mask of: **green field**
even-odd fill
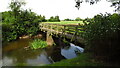
[[[60,24],[73,24],[77,25],[78,23],[83,24],[83,21],[63,21],[59,22],[41,22],[43,23],[47,23]]]
[[[45,24],[44,27],[46,27],[50,29],[51,29],[51,25],[52,25],[52,29],[53,29],[57,31],[62,31],[63,28],[64,30],[64,26],[59,26],[62,25],[75,25],[75,26],[66,26],[65,29],[66,34],[67,33],[74,34],[76,31],[76,25],[78,25],[80,22],[80,25],[84,25],[83,21],[63,21],[59,22],[41,22]],[[78,33],[76,34],[82,33],[80,32],[84,32],[82,27],[81,26],[77,27],[78,32],[77,30]],[[56,25],[57,24],[61,24],[60,25]],[[47,23],[52,23],[50,24]],[[52,24],[56,24],[54,25]],[[57,28],[58,29],[56,29],[56,28]]]

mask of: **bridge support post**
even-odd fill
[[[46,41],[48,46],[52,46],[54,42],[53,37],[52,39],[52,35],[49,35],[52,33],[49,31],[47,31],[46,37]]]

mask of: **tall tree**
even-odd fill
[[[13,12],[14,17],[17,18],[18,14],[19,15],[21,10],[20,10],[22,5],[25,5],[26,3],[22,1],[14,0],[12,0],[9,6],[9,7]]]

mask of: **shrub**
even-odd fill
[[[36,35],[39,29],[39,18],[35,13],[30,11],[31,10],[27,11],[29,10],[24,10],[19,12],[22,12],[16,16],[18,17],[16,18],[14,18],[14,15],[12,15],[13,12],[12,11],[4,12],[3,11],[3,16],[2,21],[3,19],[2,26],[2,32],[3,30],[2,35],[3,35],[2,40],[3,42],[15,40],[19,37],[23,35]],[[13,18],[15,19],[13,21],[12,17]],[[9,16],[6,15],[10,14],[9,15]]]
[[[86,41],[87,44],[85,45],[87,45],[86,48],[89,52],[91,52],[96,56],[102,57],[102,59],[111,60],[115,60],[117,58],[118,61],[120,53],[119,50],[120,52],[120,47],[119,42],[120,38],[119,34],[120,36],[120,15],[116,14],[110,15],[112,14],[108,14],[102,15],[103,14],[95,16],[91,22],[87,25],[85,27],[86,31],[85,29],[85,33],[84,37]]]
[[[33,49],[43,48],[47,47],[47,45],[46,41],[43,41],[39,39],[35,39],[31,44],[30,42],[30,47]]]
[[[5,42],[11,41],[16,39],[17,38],[17,34],[15,29],[17,29],[15,27],[10,24],[2,24],[2,41]]]

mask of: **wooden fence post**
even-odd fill
[[[52,24],[50,30],[51,33],[50,33],[52,36]]]
[[[75,39],[75,43],[77,39],[78,27],[77,25],[75,28],[75,32],[70,41],[71,41],[72,43],[73,39]]]
[[[58,23],[57,25],[57,35],[58,33]]]
[[[75,45],[77,42],[77,38],[78,30],[78,26],[76,26],[75,38]]]
[[[62,33],[64,38],[65,38],[65,31],[66,27],[65,25],[62,32],[64,33]]]

